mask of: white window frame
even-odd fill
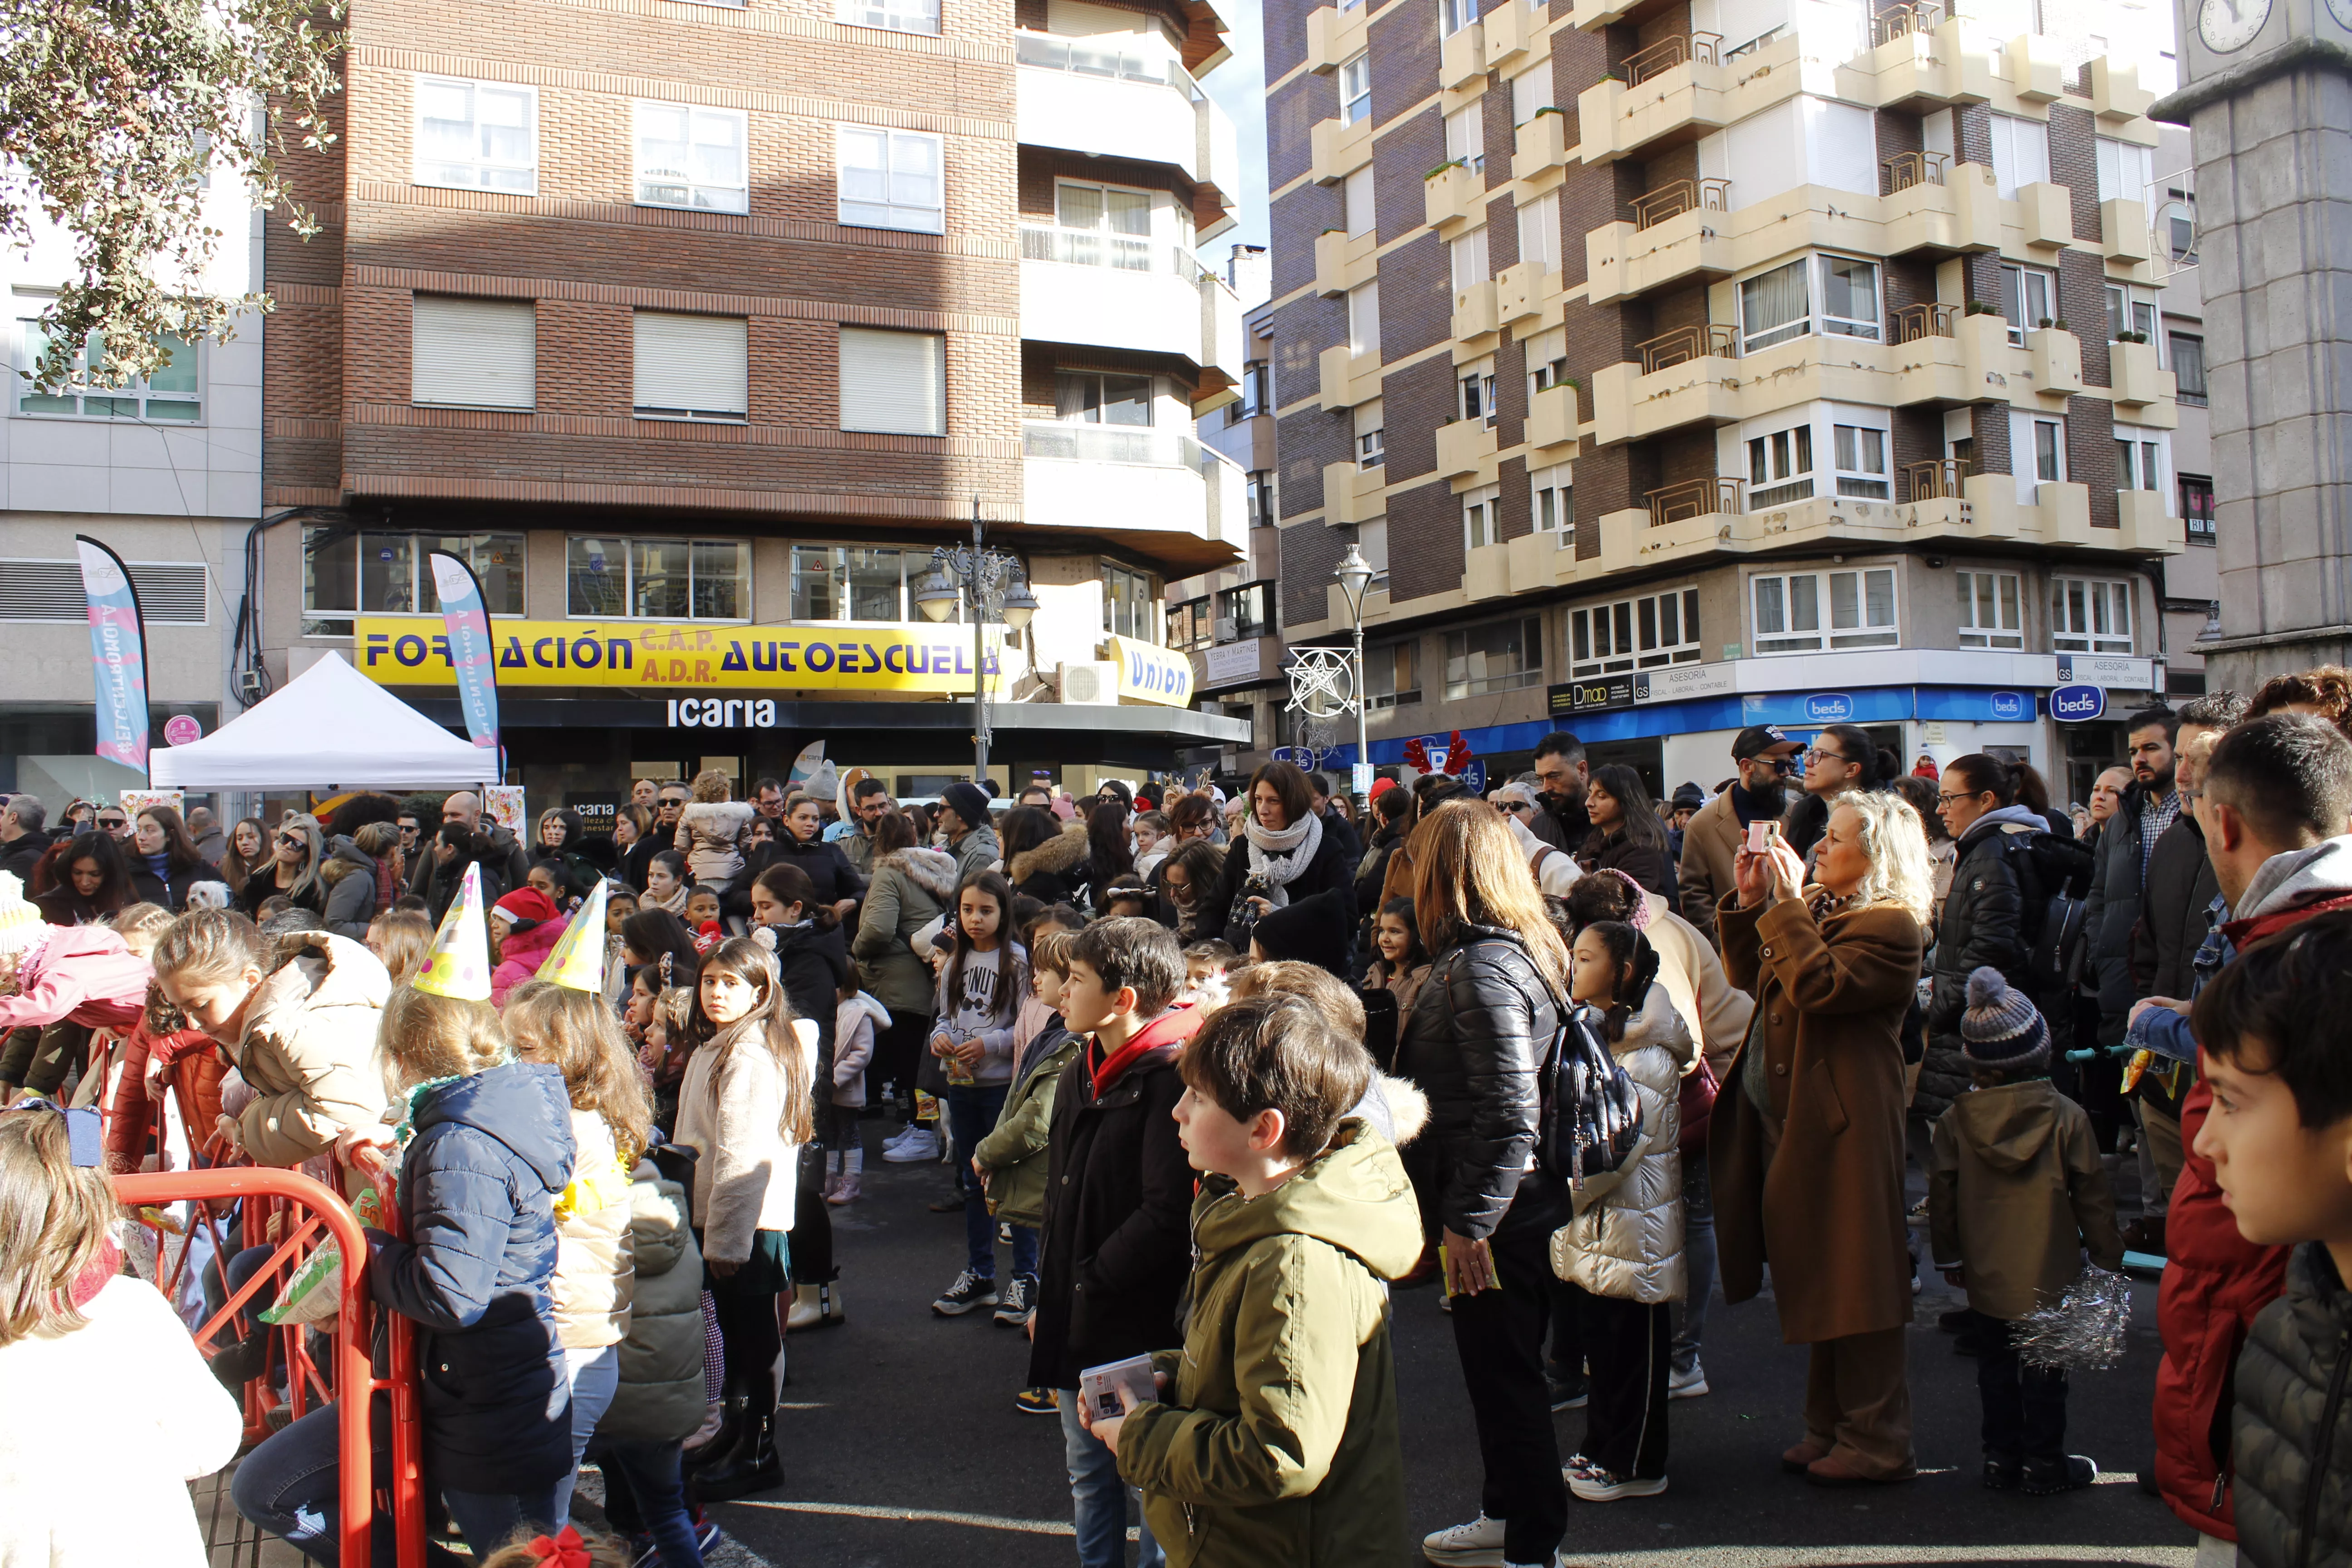
[[[1371,232],[1377,227],[1377,216],[1373,164],[1367,163],[1346,175],[1342,184],[1343,227],[1347,236],[1351,239]]]
[[[492,194],[534,197],[538,193],[540,110],[539,89],[532,85],[484,80],[420,72],[413,78],[412,183],[421,186],[479,190]],[[526,163],[488,158],[481,153],[480,95],[484,92],[516,96],[526,104],[527,134],[531,148]],[[427,88],[464,89],[468,95],[468,126],[472,131],[473,153],[469,157],[441,159],[429,156],[425,141]],[[452,171],[466,167],[467,177],[456,177]],[[493,176],[518,176],[496,183],[488,183]]]
[[[2042,329],[2041,321],[2059,318],[2059,279],[2055,269],[2002,261],[2002,313],[2009,325],[2008,338],[2013,346],[2023,346],[2026,332]],[[2046,310],[2033,309],[2037,291]]]
[[[1463,492],[1460,497],[1465,550],[1486,547],[1502,542],[1498,485],[1488,485]]]
[[[1965,567],[1955,572],[1958,603],[1957,646],[1962,648],[2023,650],[2024,642],[2022,576],[2020,573]]]
[[[1159,643],[1164,636],[1164,620],[1150,574],[1107,561],[1103,564],[1103,630],[1106,635],[1124,636],[1139,641]]]
[[[1412,637],[1366,647],[1366,707],[1372,711],[1381,711],[1423,700],[1420,638]],[[1410,668],[1411,685],[1400,685],[1397,678],[1401,665]]]
[[[835,127],[836,220],[843,226],[944,234],[945,165],[943,135],[844,122]],[[898,164],[903,153],[917,145],[929,147],[933,163],[930,177],[936,184],[936,205],[901,197]],[[883,194],[877,200],[852,196],[848,184],[853,169],[849,157],[853,142],[870,148],[878,144],[883,153]],[[860,164],[856,172],[873,173],[871,165]],[[925,177],[912,172],[903,177],[910,181]]]
[[[1337,73],[1339,87],[1339,118],[1343,125],[1352,125],[1369,117],[1370,110],[1369,51],[1362,51],[1339,64]]]
[[[1533,470],[1530,475],[1531,516],[1535,531],[1555,533],[1562,548],[1573,544],[1575,534],[1573,500],[1573,463],[1561,463]]]
[[[2147,342],[2158,356],[2159,366],[2168,362],[2165,331],[2154,289],[2110,281],[2104,289],[2107,342],[2119,342],[2118,331],[2127,331],[2146,334]]]
[[[2165,498],[2167,516],[2174,511],[2171,500],[2173,475],[2170,458],[2168,432],[2118,423],[2113,428],[2117,452],[2117,490],[2138,489],[2155,491]]]
[[[1492,277],[1486,226],[1480,224],[1453,239],[1448,246],[1450,280],[1454,292],[1458,295]]]
[[[1990,141],[1998,199],[2015,200],[2019,190],[2026,185],[2047,183],[2052,179],[2047,123],[1996,112],[1990,116]]]
[[[1447,631],[1444,635],[1444,692],[1447,700],[1502,693],[1540,684],[1544,677],[1544,655],[1541,644],[1541,617],[1534,613]],[[1518,626],[1526,668],[1495,674],[1465,675],[1456,680],[1452,668],[1457,656],[1466,664],[1474,657],[1484,658],[1485,654],[1472,655],[1467,638],[1492,626],[1506,626],[1515,624]],[[1463,652],[1458,656],[1452,651],[1455,638],[1464,639]]]
[[[1457,372],[1457,415],[1465,422],[1475,420],[1488,428],[1494,427],[1497,416],[1495,376],[1491,360],[1485,360]]]
[[[1348,331],[1351,355],[1378,354],[1381,350],[1379,283],[1375,278],[1349,290],[1347,295]]]
[[[1463,163],[1475,174],[1483,174],[1485,160],[1483,117],[1483,100],[1474,100],[1466,106],[1443,117],[1448,162]]]
[[[2154,149],[2100,136],[2094,138],[2098,199],[2102,202],[2113,199],[2128,199],[2155,206],[2148,199],[2154,182]]]
[[[1563,620],[1564,653],[1570,679],[1705,661],[1705,650],[1699,619],[1699,590],[1695,584],[1683,584],[1629,596],[1569,608]]]
[[[93,356],[104,374],[104,336],[92,332],[73,360],[73,381],[61,387],[45,388],[29,381],[47,340],[36,317],[20,317],[14,336],[13,367],[19,373],[5,407],[11,416],[52,419],[123,420],[176,427],[203,426],[207,382],[205,343],[167,336],[173,362],[164,372],[177,379],[182,369],[192,365],[193,391],[155,387],[149,378],[136,376],[112,387],[89,382]],[[18,296],[17,309],[37,309],[48,303],[44,299]]]
[[[1891,429],[1884,426],[1838,423],[1832,426],[1832,470],[1834,476],[1834,493],[1841,498],[1885,500],[1893,500]]]
[[[1811,258],[1808,256],[1775,265],[1738,281],[1736,290],[1738,302],[1742,356],[1808,335],[1811,330]],[[1806,293],[1805,308],[1797,317],[1760,326],[1750,323],[1750,285],[1794,268]]]
[[[1538,262],[1544,271],[1558,272],[1561,268],[1561,237],[1559,194],[1551,191],[1517,208],[1520,263]]]
[[[1384,467],[1385,458],[1384,441],[1384,427],[1377,427],[1357,436],[1357,466],[1360,471]]]
[[[653,535],[613,535],[570,532],[565,539],[564,583],[565,618],[569,620],[640,620],[741,624],[749,621],[752,595],[751,545],[748,540],[702,539]],[[687,611],[683,614],[641,614],[636,608],[638,584],[635,580],[636,547],[643,545],[686,546],[688,564]],[[573,547],[605,544],[608,563],[616,547],[621,567],[621,607],[616,610],[575,607]],[[724,548],[736,552],[737,607],[744,613],[730,616],[696,614],[697,552]]]
[[[1514,128],[1526,125],[1545,109],[1556,109],[1553,75],[1548,54],[1541,63],[1510,79]]]
[[[2067,428],[2064,416],[2011,408],[2011,462],[2021,505],[2038,505],[2037,487],[2042,483],[2066,482],[2068,476]],[[2044,430],[2049,431],[2050,452],[2043,453]]]
[[[1814,329],[1823,335],[1847,337],[1876,342],[1884,339],[1884,263],[1876,258],[1826,253],[1817,255],[1814,279],[1819,304],[1813,307]],[[1870,311],[1866,317],[1832,313],[1829,307],[1831,268],[1836,263],[1869,268],[1871,282]]]
[[[909,586],[929,570],[929,553],[911,547],[794,542],[787,552],[788,618],[795,625],[871,625],[912,622]],[[898,587],[891,615],[866,618],[853,615],[820,616],[803,613],[812,579],[821,576],[826,580],[826,595],[838,599],[838,609],[854,609],[855,593],[848,585],[849,552],[865,552],[869,557],[866,566],[874,564],[870,557],[887,552],[898,558]]]
[[[940,0],[835,0],[835,20],[841,25],[937,37],[940,32]]]
[[[2051,632],[2053,651],[2131,655],[2134,651],[2135,585],[2131,581],[2053,575],[2051,582]],[[2098,629],[2103,619],[2106,629]]]
[[[1751,650],[1757,657],[1777,657],[1861,648],[1889,648],[1901,647],[1900,604],[1895,563],[1750,574],[1746,585]],[[1782,627],[1775,630],[1766,628],[1767,584],[1778,584]],[[1885,587],[1886,619],[1872,621],[1870,594],[1874,586]],[[1837,623],[1840,592],[1851,594],[1853,619],[1843,626]],[[1797,618],[1800,603],[1808,601],[1815,624],[1801,628]]]
[[[1480,16],[1478,0],[1439,0],[1441,37],[1450,37],[1477,21]]]
[[[1095,425],[1121,429],[1148,429],[1157,426],[1160,381],[1148,374],[1068,369],[1056,369],[1055,375],[1056,419],[1064,423]],[[1092,382],[1095,399],[1092,410],[1066,415],[1060,412],[1064,384]],[[1146,416],[1141,422],[1104,418],[1103,414],[1116,407],[1140,407]],[[1115,380],[1123,384],[1121,391],[1132,391],[1132,384],[1140,383],[1144,395],[1140,400],[1113,401],[1110,383]]]
[[[738,214],[748,214],[749,162],[748,115],[743,110],[635,99],[632,104],[632,146],[635,183],[634,203],[638,205]],[[698,135],[698,128],[718,121],[732,125],[741,179],[737,184],[706,184],[693,178],[698,150],[707,144]],[[646,148],[647,111],[684,115],[687,133],[687,170],[657,170],[650,168]]]
[[[1810,416],[1802,421],[1759,436],[1747,437],[1744,443],[1748,510],[1753,510],[1794,503],[1820,493],[1813,424]]]

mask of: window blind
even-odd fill
[[[412,400],[418,404],[526,409],[535,406],[535,305],[531,303],[418,295],[414,301],[412,351]]]
[[[840,337],[840,418],[843,430],[939,436],[945,435],[944,335],[843,327]]]
[[[88,605],[78,560],[0,559],[0,621],[85,623]],[[149,625],[206,625],[208,594],[207,567],[202,563],[128,563],[144,621]]]
[[[638,413],[686,417],[740,419],[748,413],[748,324],[745,320],[639,310],[634,314],[634,403]]]

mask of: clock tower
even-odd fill
[[[2198,251],[2205,312],[2221,610],[2219,637],[2200,640],[2211,688],[2250,691],[2268,676],[2320,663],[2352,663],[2352,0],[2178,0],[2183,87],[2152,107],[2152,117],[2189,125],[2197,175]]]

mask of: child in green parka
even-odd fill
[[[993,1312],[996,1323],[1024,1328],[1035,1303],[1038,1233],[1044,1218],[1049,1160],[1048,1139],[1057,1087],[1063,1071],[1082,1047],[1083,1038],[1064,1026],[1061,1009],[1073,932],[1040,930],[1034,935],[1031,954],[1033,1001],[1022,1009],[1020,1023],[1028,1027],[1010,1088],[993,1131],[976,1143],[971,1164],[983,1182],[993,1215],[1012,1228],[1014,1248],[1013,1281]],[[1026,1414],[1055,1415],[1058,1409],[1055,1389],[1026,1386],[1016,1394],[1016,1407]]]
[[[1375,1071],[1368,1053],[1301,997],[1277,994],[1238,999],[1211,1015],[1187,1046],[1178,1068],[1188,1089],[1173,1112],[1188,1159],[1204,1176],[1191,1215],[1196,1261],[1183,1349],[1155,1355],[1160,1396],[1088,1427],[1117,1454],[1121,1476],[1141,1492],[1146,1521],[1173,1568],[1335,1568],[1402,1562],[1407,1519],[1385,1282],[1409,1272],[1423,1250],[1418,1206],[1396,1149],[1351,1111],[1363,1099]]]

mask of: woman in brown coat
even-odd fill
[[[1853,792],[1840,799],[1821,838],[1814,884],[1800,889],[1802,865],[1784,843],[1737,857],[1736,889],[1717,910],[1725,966],[1733,984],[1757,996],[1756,1020],[1714,1108],[1708,1140],[1720,1273],[1728,1303],[1758,1295],[1769,1260],[1785,1342],[1812,1346],[1802,1441],[1784,1452],[1783,1467],[1826,1486],[1906,1480],[1914,1472],[1904,1332],[1912,1316],[1904,1197],[1906,1100],[1900,1029],[1920,971],[1929,879],[1924,837],[1913,809],[1896,795]]]

